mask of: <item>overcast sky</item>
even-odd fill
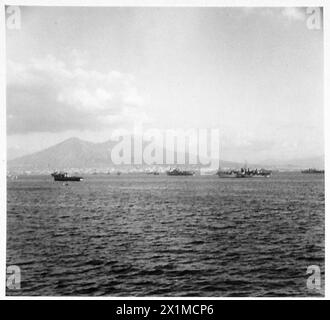
[[[104,141],[110,138],[111,131],[115,128],[131,128],[135,120],[146,121],[146,126],[163,129],[178,128],[219,128],[222,133],[222,159],[253,162],[269,159],[285,159],[310,157],[323,155],[323,30],[309,30],[306,25],[306,10],[302,8],[247,9],[201,8],[41,8],[21,7],[21,30],[7,30],[7,118],[8,148],[20,154],[39,150],[73,136],[92,141]]]

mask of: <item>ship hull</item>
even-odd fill
[[[54,181],[63,181],[61,182],[68,181],[77,181],[75,182],[80,181],[84,179],[81,177],[54,177]]]
[[[270,176],[270,174],[250,174],[232,173],[219,173],[217,174],[219,178],[246,178],[269,178]]]
[[[168,176],[192,176],[195,174],[193,173],[167,173]]]
[[[304,170],[302,171],[301,172],[301,173],[306,174],[324,174],[324,171],[322,170]]]

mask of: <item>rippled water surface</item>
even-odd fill
[[[214,176],[176,177],[142,175],[100,176],[86,176],[83,182],[73,182],[66,186],[46,176],[23,177],[7,183],[7,264],[20,266],[22,279],[21,290],[7,290],[7,295],[78,295],[141,296],[306,296],[318,294],[306,288],[306,270],[308,265],[318,265],[324,272],[324,175],[283,174],[279,173],[268,179],[220,179]]]

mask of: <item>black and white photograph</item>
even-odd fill
[[[6,173],[3,193],[5,228],[6,297],[111,297],[270,298],[325,297],[325,102],[324,7],[317,6],[264,6],[250,6],[206,5],[207,1],[194,5],[144,5],[140,0],[139,5],[50,5],[4,5],[5,55],[5,147],[3,161]]]

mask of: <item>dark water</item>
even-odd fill
[[[318,265],[324,273],[324,175],[276,174],[271,179],[221,179],[210,176],[195,177],[139,176],[87,176],[84,182],[72,183],[67,186],[52,181],[50,176],[24,177],[8,182],[7,245],[7,264],[20,265],[22,276],[21,290],[7,290],[7,295],[78,295],[141,296],[307,296],[320,294],[306,288],[306,270],[308,265]]]

